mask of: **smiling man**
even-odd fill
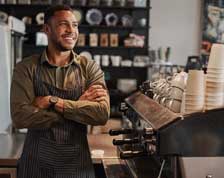
[[[34,55],[25,59],[17,65],[14,71],[11,89],[11,113],[14,127],[19,128],[28,128],[28,131],[24,146],[23,152],[18,163],[18,178],[94,178],[94,172],[87,141],[87,125],[104,125],[109,117],[109,98],[104,79],[104,75],[100,68],[93,60],[89,60],[75,53],[73,49],[78,38],[78,24],[71,8],[63,5],[58,5],[49,8],[45,14],[45,19],[44,30],[48,37],[48,45],[41,55]]]

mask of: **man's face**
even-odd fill
[[[56,47],[58,50],[63,51],[67,51],[73,49],[75,45],[78,38],[78,33],[79,35],[78,28],[78,23],[74,15],[71,11],[63,10],[61,11],[59,11],[55,12],[54,16],[50,19],[45,29],[45,31],[48,37],[49,43],[50,44]]]

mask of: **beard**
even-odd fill
[[[76,43],[75,41],[73,45],[65,45],[61,42],[56,40],[52,40],[52,41],[54,45],[59,51],[63,51],[63,52],[72,50],[75,46],[75,42]]]
[[[67,46],[63,45],[60,43],[56,43],[55,45],[58,50],[65,52],[65,51],[69,51],[73,49],[75,45],[71,46]]]
[[[73,44],[63,43],[63,39],[59,40],[61,39],[59,38],[58,37],[54,32],[51,36],[52,37],[48,40],[50,40],[52,45],[55,46],[56,49],[63,52],[72,50],[74,48],[77,41],[78,36],[76,39]]]

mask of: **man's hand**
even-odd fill
[[[49,100],[51,96],[39,96],[41,97],[36,97],[33,103],[33,105],[41,109],[48,109],[51,105],[49,101]],[[64,100],[60,98],[59,98],[57,103],[55,105],[55,110],[62,113],[63,112],[64,104]]]
[[[105,100],[105,99],[107,95],[107,90],[102,87],[104,86],[98,85],[93,85],[89,87],[83,94],[79,99],[80,100],[86,100],[90,101],[99,102],[103,100]]]
[[[61,113],[65,112],[64,111],[64,100],[61,98],[59,98],[57,104],[56,102],[54,109],[55,107],[55,110]]]
[[[40,97],[36,97],[33,102],[33,105],[41,109],[46,109],[50,107],[49,98],[52,96],[38,96]]]

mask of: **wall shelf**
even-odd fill
[[[85,38],[86,46],[76,46],[73,50],[78,53],[85,51],[91,52],[92,56],[97,55],[118,55],[125,59],[133,60],[135,56],[143,55],[148,56],[149,48],[150,48],[149,43],[150,17],[150,12],[151,8],[150,4],[150,0],[146,0],[148,6],[144,7],[130,7],[126,6],[122,7],[118,6],[75,6],[70,6],[74,9],[78,9],[82,11],[83,17],[79,26],[79,32],[85,34],[86,40]],[[32,18],[32,25],[26,25],[26,34],[25,38],[28,40],[24,41],[23,50],[23,57],[28,56],[32,54],[40,54],[42,50],[46,48],[45,46],[35,46],[36,36],[36,32],[41,31],[42,25],[37,25],[35,18],[38,13],[46,10],[50,5],[24,4],[0,4],[0,11],[3,11],[10,15],[14,16],[21,19],[25,16],[28,16]],[[127,67],[121,66],[117,67],[111,66],[111,61],[108,67],[101,66],[103,71],[104,69],[106,81],[109,89],[116,90],[117,82],[118,78],[132,78],[136,79],[138,85],[147,79],[148,66],[142,67],[134,67],[136,66]],[[104,16],[109,13],[114,12],[119,18],[119,23],[115,26],[107,26],[104,18],[100,25],[89,25],[85,19],[85,15],[89,9],[93,9],[91,8],[96,8],[100,10]],[[95,33],[99,34],[104,33],[117,33],[119,37],[119,47],[103,47],[99,46],[95,47],[89,46],[89,33]],[[124,39],[128,38],[130,33],[134,33],[138,35],[145,35],[145,43],[144,47],[124,47]],[[132,16],[134,21],[133,26],[127,27],[122,26],[121,19],[122,15],[128,15]],[[111,105],[117,105],[124,97],[124,95],[116,94],[116,97],[113,97]],[[138,22],[140,18],[145,18],[146,22],[145,26],[140,26]],[[100,42],[100,39],[97,40]]]
[[[150,7],[142,7],[126,6],[123,7],[119,6],[88,6],[90,5],[83,6],[77,5],[73,5],[69,7],[74,8],[88,9],[93,8],[102,9],[123,10],[143,10],[147,11],[152,8]],[[4,8],[26,8],[28,7],[33,8],[37,8],[44,9],[42,8],[46,9],[44,8],[50,7],[50,5],[44,4],[1,4],[1,7]]]

